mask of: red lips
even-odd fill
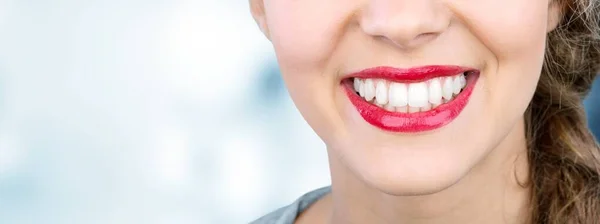
[[[348,75],[346,78],[364,78],[383,79],[396,82],[407,83],[420,82],[437,77],[451,76],[466,72],[468,72],[467,83],[465,87],[460,94],[450,101],[426,112],[408,113],[391,112],[367,102],[361,97],[357,95],[350,81],[343,82],[343,86],[350,100],[364,120],[374,126],[387,131],[396,132],[405,132],[409,133],[429,131],[439,128],[451,122],[460,114],[467,104],[474,88],[480,72],[476,69],[457,66],[425,66],[407,69],[402,69],[387,67],[380,67],[372,68]]]

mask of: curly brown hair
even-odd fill
[[[583,108],[583,99],[588,93],[600,67],[600,0],[557,0],[553,3],[562,7],[562,19],[557,28],[548,34],[545,59],[539,83],[534,96],[525,114],[529,152],[530,174],[530,182],[532,189],[532,223],[555,224],[580,223],[589,224],[600,223],[600,147],[587,127],[585,114]]]

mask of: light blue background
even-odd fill
[[[202,0],[0,0],[0,223],[245,223],[311,189],[326,185],[329,180],[324,147],[295,110],[280,80],[272,50],[250,17],[247,1]]]
[[[296,111],[282,84],[271,47],[251,19],[246,1],[228,0],[0,0],[0,223],[151,223],[246,223],[271,210],[288,203],[307,191],[326,185],[329,181],[325,147]]]

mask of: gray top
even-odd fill
[[[275,211],[268,214],[250,223],[251,224],[293,224],[296,219],[298,215],[311,205],[317,201],[331,191],[330,187],[324,187],[305,194],[291,204],[287,206],[280,208]]]

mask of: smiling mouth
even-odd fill
[[[456,66],[426,66],[409,69],[400,69],[388,67],[381,67],[373,68],[349,75],[341,82],[350,100],[362,117],[369,123],[383,130],[397,132],[418,132],[427,131],[439,128],[449,123],[457,117],[467,104],[480,72],[475,69]]]
[[[457,96],[466,86],[467,82],[466,77],[469,73],[466,72],[446,77],[437,77],[422,82],[410,83],[404,83],[388,81],[384,79],[375,79],[369,78],[365,79],[357,78],[352,78],[354,91],[366,101],[391,112],[409,113],[424,112],[434,109],[441,105],[449,102]]]

